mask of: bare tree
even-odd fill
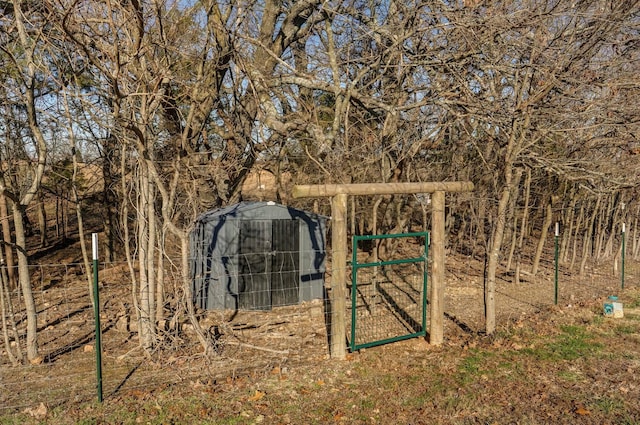
[[[598,148],[583,149],[580,158],[569,153],[576,134],[572,129],[579,125],[605,134],[612,123],[608,120],[595,124],[590,112],[582,113],[577,104],[597,106],[600,101],[593,91],[589,76],[596,70],[602,71],[602,58],[612,55],[611,46],[620,35],[635,3],[612,6],[603,2],[582,2],[578,9],[566,2],[553,3],[532,1],[523,5],[491,4],[474,4],[471,9],[448,11],[451,32],[447,40],[453,40],[453,34],[458,34],[458,60],[448,62],[443,65],[449,71],[446,91],[441,91],[440,101],[452,118],[459,122],[468,142],[480,156],[480,163],[486,167],[483,174],[489,177],[486,188],[489,199],[495,199],[490,208],[490,219],[485,301],[487,310],[486,327],[488,334],[495,330],[495,300],[496,275],[500,258],[511,195],[517,182],[514,176],[514,169],[521,164],[555,174],[562,179],[579,180],[601,184],[606,180],[615,185],[616,173],[600,168],[604,158],[593,161]],[[619,75],[606,73],[602,78],[617,79]],[[578,159],[582,166],[576,167]]]
[[[2,53],[5,66],[4,93],[10,96],[6,101],[11,104],[17,100],[24,105],[25,130],[28,132],[23,136],[24,150],[29,159],[29,174],[26,180],[20,182],[20,187],[7,188],[5,179],[0,180],[0,192],[12,201],[18,264],[18,275],[25,302],[27,318],[27,336],[26,340],[27,358],[31,361],[39,361],[37,338],[37,315],[32,292],[28,264],[28,257],[23,214],[39,192],[46,161],[48,147],[40,125],[40,112],[37,105],[43,87],[47,87],[50,82],[47,78],[49,70],[42,65],[41,57],[46,57],[49,25],[46,25],[49,13],[46,8],[16,0],[10,15],[3,17],[2,24],[3,47]]]

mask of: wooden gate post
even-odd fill
[[[444,233],[445,235],[445,216],[444,212],[445,200],[445,192],[437,191],[431,195],[432,215],[431,250],[432,258],[432,270],[429,301],[430,308],[429,335],[429,340],[430,344],[437,345],[442,344],[444,333],[444,294],[445,286],[444,282],[445,260]]]
[[[332,197],[332,257],[331,261],[332,273],[330,297],[331,313],[330,337],[331,341],[330,353],[332,358],[341,359],[345,359],[346,355],[346,325],[345,321],[346,311],[346,279],[347,257],[346,247],[348,242],[346,233],[347,225],[346,221],[347,201],[347,194],[339,193]]]

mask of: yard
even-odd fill
[[[616,280],[592,270],[588,278],[571,277],[568,273],[561,274],[560,303],[553,304],[553,281],[548,270],[535,279],[516,285],[504,274],[499,289],[499,324],[497,333],[488,337],[482,333],[482,305],[478,263],[460,256],[448,259],[445,334],[445,344],[432,347],[421,337],[349,353],[346,361],[334,361],[328,355],[325,307],[321,300],[266,311],[240,312],[231,317],[219,312],[206,313],[200,320],[216,339],[216,355],[202,356],[186,324],[178,331],[167,330],[155,353],[147,356],[137,349],[136,340],[122,322],[128,296],[122,269],[103,273],[104,315],[104,404],[97,403],[95,393],[95,354],[92,350],[90,303],[81,285],[64,286],[65,275],[39,293],[51,314],[43,345],[51,356],[41,364],[14,368],[2,366],[0,423],[212,423],[219,424],[398,423],[402,424],[501,423],[539,424],[546,423],[640,423],[640,298],[635,269],[628,273],[626,290],[621,291]],[[617,293],[624,305],[624,319],[605,318],[602,313],[602,301],[611,293]],[[68,302],[55,301],[54,294],[64,294]],[[53,347],[66,337],[67,343],[62,350]]]

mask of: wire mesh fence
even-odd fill
[[[347,329],[349,329],[349,340],[351,349],[358,349],[418,336],[426,334],[426,302],[425,283],[421,266],[415,264],[385,265],[379,272],[374,274],[372,270],[365,270],[359,274],[357,282],[352,286],[350,291],[351,297],[347,314]]]
[[[269,310],[197,310],[197,323],[204,331],[214,350],[206,355],[196,336],[193,324],[177,305],[176,299],[182,292],[178,282],[166,280],[165,284],[167,292],[167,320],[157,323],[154,348],[146,352],[140,348],[131,280],[128,263],[100,264],[99,283],[102,330],[102,380],[105,399],[126,395],[141,389],[159,388],[177,383],[199,385],[259,373],[269,373],[276,367],[281,368],[292,362],[315,361],[326,357],[326,331],[322,298],[276,307]],[[50,407],[65,403],[95,400],[97,390],[94,314],[88,281],[81,264],[31,266],[30,271],[37,313],[39,357],[30,362],[25,357],[27,319],[22,292],[17,288],[10,289],[5,300],[5,308],[13,312],[5,315],[7,342],[0,345],[0,410],[16,411],[43,403]],[[240,278],[263,279],[267,277],[246,273]],[[18,360],[18,364],[11,364],[10,353]]]
[[[428,252],[428,233],[418,233],[416,234],[402,234],[354,237],[353,242],[351,269],[350,296],[348,323],[350,346],[352,350],[393,342],[408,338],[426,335],[427,277],[426,271]],[[387,242],[391,240],[411,241],[416,247],[421,246],[417,240],[422,240],[424,249],[415,253],[416,257],[409,257],[393,259],[375,258],[362,261],[358,259],[357,246],[359,242],[374,242],[378,247],[380,242]]]
[[[214,350],[205,355],[191,322],[179,307],[184,292],[178,279],[166,272],[166,320],[157,324],[154,348],[147,352],[140,349],[134,291],[128,263],[100,264],[100,302],[103,355],[103,382],[105,399],[131,396],[136,390],[177,384],[198,385],[285,368],[288,364],[323,361],[328,358],[330,338],[346,338],[350,335],[328,335],[331,317],[328,293],[334,283],[329,260],[324,283],[315,298],[308,300],[295,297],[282,305],[259,305],[255,308],[196,309],[197,320]],[[24,356],[27,320],[22,292],[16,288],[9,289],[4,300],[4,341],[0,343],[0,410],[13,411],[44,403],[50,407],[69,402],[92,401],[96,396],[96,364],[93,310],[88,281],[82,264],[33,265],[30,270],[37,313],[38,344],[41,357],[35,361],[12,364],[9,354]],[[411,309],[420,292],[422,270],[415,264],[389,266],[374,278],[372,269],[360,274],[361,289],[356,307],[364,322],[365,335],[378,339],[393,338],[399,330],[414,329],[422,312]],[[451,252],[447,259],[445,302],[445,339],[460,332],[476,333],[483,331],[483,260]],[[554,306],[555,279],[553,259],[544,256],[540,270],[533,276],[524,265],[518,284],[512,271],[502,265],[498,274],[496,306],[499,324]],[[578,266],[559,263],[558,284],[558,306],[563,308],[604,299],[610,295],[618,295],[624,303],[620,257],[587,264],[581,276]],[[249,295],[256,300],[274,299],[273,291],[300,291],[300,281],[290,276],[297,271],[274,267],[272,262],[268,269],[235,270],[237,282],[252,281],[251,285],[224,286],[222,293],[232,298],[246,291],[263,292]],[[640,285],[640,260],[627,257],[624,271],[625,289]],[[377,322],[367,331],[366,318],[383,310],[390,322]],[[411,256],[418,247],[400,246],[390,259]],[[256,261],[245,256],[238,263]],[[350,310],[344,314],[350,320]]]
[[[620,259],[611,258],[588,262],[581,274],[579,266],[559,261],[557,279],[553,257],[543,260],[542,265],[535,275],[530,273],[531,264],[523,265],[518,279],[514,267],[507,269],[502,265],[498,271],[496,289],[496,311],[499,321],[521,320],[530,314],[554,307],[557,303],[558,308],[572,308],[589,304],[597,305],[609,296],[623,294],[626,289],[640,286],[640,258],[626,258],[623,279]],[[484,324],[484,287],[483,270],[484,264],[481,259],[457,255],[454,261],[447,261],[446,312],[450,331],[462,329],[482,333]]]

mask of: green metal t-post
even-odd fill
[[[102,352],[101,341],[101,334],[100,315],[98,283],[98,234],[93,232],[92,237],[93,269],[93,283],[94,305],[95,327],[95,338],[96,344],[95,348],[96,354],[97,393],[99,402],[103,403],[102,373],[102,360],[101,356]]]
[[[621,289],[624,289],[625,273],[625,223],[623,223],[622,226],[622,232],[621,236],[622,240],[621,264]]]
[[[559,225],[556,221],[555,226],[555,285],[554,300],[554,304],[557,305],[558,303],[558,263],[559,259],[558,250],[559,226]]]
[[[352,315],[351,320],[351,342],[350,346],[352,352],[356,352],[356,318],[357,296],[357,288],[356,284],[358,267],[357,258],[357,237],[353,237],[352,248],[352,268],[351,287],[352,291],[351,296],[352,305],[351,312]],[[372,283],[375,285],[375,282]]]

